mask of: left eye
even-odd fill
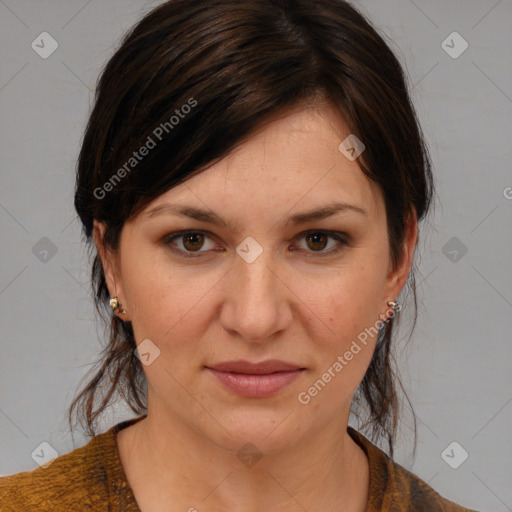
[[[186,231],[182,232],[173,233],[165,237],[163,241],[167,245],[174,245],[177,252],[185,256],[195,257],[209,250],[215,250],[215,244],[212,240],[212,237],[201,231]],[[306,243],[307,249],[303,249],[307,252],[320,255],[327,255],[336,253],[342,250],[343,246],[348,244],[343,233],[319,231],[310,231],[299,235],[295,239],[303,239]],[[328,249],[329,239],[334,240],[335,242]],[[205,240],[211,241],[209,247],[205,247]]]
[[[329,238],[338,242],[338,244],[345,245],[346,243],[345,239],[339,234],[320,231],[311,231],[299,236],[306,241],[307,247],[313,251],[311,252],[317,252],[326,253],[326,254],[339,252],[340,248],[332,249],[333,245],[329,250],[325,250],[328,244]],[[336,247],[336,243],[334,243],[334,247]]]

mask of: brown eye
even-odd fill
[[[165,245],[170,247],[172,251],[173,251],[180,255],[194,257],[204,256],[208,252],[215,250],[215,244],[211,236],[204,232],[200,231],[184,231],[172,233],[163,238],[162,241]]]
[[[183,235],[183,245],[187,250],[191,251],[195,251],[199,250],[203,246],[205,236],[201,233],[192,233]]]
[[[323,250],[327,246],[327,242],[329,237],[322,233],[311,233],[306,236],[308,247],[314,251],[319,251]]]
[[[348,245],[347,235],[341,232],[323,231],[310,231],[301,234],[297,237],[300,241],[302,252],[310,256],[314,255],[316,257],[335,255],[345,249]]]

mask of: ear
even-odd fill
[[[126,297],[121,276],[119,261],[119,255],[108,248],[104,242],[104,236],[106,228],[105,224],[94,219],[93,226],[93,236],[97,251],[101,261],[105,277],[106,282],[111,298],[118,297],[122,307],[125,307]],[[118,310],[115,314],[126,321],[130,319],[127,314],[120,314]]]
[[[387,279],[387,294],[386,301],[394,301],[398,296],[405,285],[411,269],[414,255],[418,239],[418,225],[416,212],[414,208],[411,208],[407,219],[403,243],[399,257],[398,263],[396,269],[390,269]]]

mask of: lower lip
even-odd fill
[[[249,397],[265,397],[273,395],[293,382],[300,376],[303,370],[285,371],[262,375],[223,372],[208,368],[207,369],[227,387],[242,396]]]

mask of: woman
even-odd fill
[[[445,499],[348,424],[349,412],[366,419],[375,440],[386,437],[392,457],[399,410],[390,353],[397,316],[402,307],[397,298],[408,283],[414,296],[414,255],[418,240],[418,224],[428,213],[433,191],[429,158],[399,63],[381,37],[357,11],[343,0],[218,0],[200,1],[170,0],[151,12],[129,32],[102,74],[79,158],[75,203],[87,240],[97,249],[92,274],[99,314],[111,309],[109,341],[98,370],[71,406],[70,420],[76,411],[93,437],[89,443],[36,470],[0,479],[2,510],[242,511],[341,510],[347,511],[469,511]],[[98,435],[94,423],[118,392],[138,416]]]

